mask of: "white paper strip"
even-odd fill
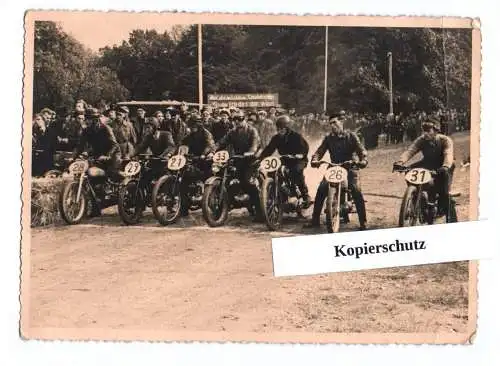
[[[323,273],[414,265],[422,264],[484,259],[491,257],[497,238],[491,238],[481,237],[478,233],[487,232],[488,221],[472,221],[460,223],[413,227],[374,230],[329,234],[308,235],[304,236],[273,238],[272,243],[274,272],[274,276],[310,275]]]

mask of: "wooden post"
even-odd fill
[[[325,63],[324,82],[324,96],[323,111],[326,112],[327,106],[327,84],[328,64],[328,26],[326,26],[325,31]]]
[[[202,64],[202,25],[198,23],[198,78],[199,100],[199,108],[201,111],[203,104],[203,85]]]
[[[392,65],[392,52],[388,52],[387,57],[388,55],[389,61],[389,66],[388,64],[389,74],[389,90],[390,98],[389,113],[392,114],[394,113],[393,108],[393,89],[392,70],[393,66]]]

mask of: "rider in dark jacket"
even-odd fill
[[[309,145],[302,135],[294,131],[290,128],[291,122],[289,115],[281,115],[276,122],[276,126],[278,133],[272,137],[268,145],[263,150],[260,155],[260,159],[264,159],[272,154],[277,150],[280,155],[297,155],[297,157],[301,156],[301,158],[297,160],[285,160],[284,163],[289,169],[292,178],[299,188],[304,202],[303,201],[304,206],[309,207],[310,205],[311,199],[308,193],[308,189],[305,183],[304,173],[303,172],[308,162]]]
[[[92,156],[96,157],[103,162],[107,161],[108,163],[109,172],[113,174],[118,174],[121,157],[121,152],[120,147],[110,126],[109,126],[104,123],[104,117],[97,109],[93,109],[90,114],[89,125],[83,131],[78,145],[73,156],[77,157],[88,147]]]
[[[161,157],[165,157],[174,152],[176,146],[170,132],[160,130],[160,125],[159,120],[155,117],[151,117],[146,120],[144,127],[144,135],[142,141],[138,144],[132,157],[142,154],[149,148],[154,156]]]
[[[196,156],[206,155],[213,151],[215,144],[214,139],[211,133],[204,127],[200,117],[197,115],[192,118],[190,128],[190,133],[181,141],[181,145],[185,145],[189,147],[189,153]]]
[[[220,111],[220,119],[213,120],[211,125],[210,130],[216,143],[220,142],[229,132],[232,128],[232,124],[229,119],[229,111],[224,109]]]
[[[342,121],[338,118],[334,117],[329,120],[332,132],[325,137],[321,144],[313,155],[311,161],[311,167],[319,167],[319,162],[328,150],[330,156],[331,162],[339,164],[347,161],[352,160],[354,153],[358,155],[359,161],[358,166],[363,169],[367,164],[367,153],[356,134],[348,130],[344,130]],[[354,170],[349,170],[348,175],[348,185],[351,191],[358,215],[360,226],[360,230],[366,230],[366,212],[364,199],[359,185],[358,172]],[[312,221],[307,227],[319,227],[321,211],[325,199],[328,193],[329,184],[324,178],[318,187],[315,199]]]
[[[211,134],[203,125],[202,117],[198,114],[194,114],[191,118],[190,123],[190,133],[182,140],[180,145],[188,146],[188,154],[199,159],[193,161],[193,164],[190,170],[188,170],[184,176],[184,181],[181,187],[181,194],[184,198],[181,202],[187,202],[187,188],[190,183],[197,180],[205,181],[211,174],[211,164],[205,157],[214,151],[215,145]],[[188,216],[188,207],[183,205],[181,208],[181,216]]]
[[[261,221],[262,217],[257,185],[252,180],[256,167],[254,166],[255,160],[255,155],[260,147],[260,139],[257,130],[252,126],[247,123],[244,113],[238,110],[233,118],[235,122],[235,128],[229,131],[229,133],[216,144],[216,151],[223,149],[230,146],[235,155],[247,155],[249,158],[240,160],[235,167],[236,167],[241,183],[243,189],[247,191],[250,196],[251,203],[256,207],[256,221]]]

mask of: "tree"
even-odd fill
[[[35,112],[46,106],[54,108],[71,108],[77,99],[82,98],[91,103],[95,103],[101,99],[111,99],[116,100],[127,97],[127,91],[119,82],[116,75],[108,68],[97,66],[97,61],[95,55],[76,40],[64,32],[56,23],[48,21],[36,21],[35,26],[34,84],[33,107]]]
[[[120,81],[130,92],[130,98],[137,100],[147,100],[162,99],[162,96],[171,94],[175,89],[175,83],[176,73],[174,69],[174,56],[175,44],[173,40],[167,32],[161,34],[154,30],[135,30],[131,32],[128,40],[123,42],[120,46],[106,47],[100,50],[101,55],[100,64],[116,72]]]

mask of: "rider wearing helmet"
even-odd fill
[[[190,124],[190,133],[181,141],[181,145],[189,146],[189,153],[195,156],[200,156],[210,154],[208,153],[213,152],[215,143],[212,135],[209,130],[205,128],[202,118],[199,114],[195,114],[191,117]]]
[[[268,145],[263,150],[260,156],[260,159],[264,159],[272,154],[277,150],[280,155],[297,155],[298,160],[285,160],[284,164],[289,168],[291,176],[296,185],[298,186],[304,201],[304,206],[309,207],[311,203],[311,199],[308,193],[308,189],[305,183],[304,173],[303,172],[308,163],[308,159],[307,155],[309,151],[309,145],[303,136],[291,129],[291,118],[287,115],[283,115],[278,117],[276,122],[277,134],[272,137]]]
[[[367,164],[367,153],[365,148],[355,133],[348,130],[344,130],[342,116],[338,115],[330,118],[331,133],[324,138],[321,144],[313,155],[311,161],[311,167],[315,168],[319,167],[319,162],[328,150],[330,159],[333,163],[339,164],[347,161],[352,160],[354,153],[358,155],[359,161],[358,166],[363,169]],[[360,226],[360,230],[366,230],[366,213],[365,202],[359,185],[358,172],[354,170],[348,170],[348,186],[351,191],[358,215]],[[311,222],[307,227],[319,227],[321,211],[325,199],[328,193],[329,183],[323,178],[317,189],[314,205],[314,209]]]
[[[144,135],[142,141],[138,144],[132,157],[142,154],[149,148],[154,156],[159,157],[165,157],[174,152],[175,148],[175,144],[172,135],[169,131],[160,131],[160,121],[155,117],[147,118],[144,127]]]
[[[439,195],[439,206],[444,214],[448,215],[450,198],[449,192],[452,182],[453,174],[455,167],[453,142],[451,138],[445,135],[440,133],[440,123],[436,118],[430,117],[422,123],[422,135],[418,137],[400,157],[398,161],[394,163],[394,168],[397,169],[401,167],[420,151],[422,154],[422,159],[410,165],[410,167],[414,168],[418,167],[437,171],[437,175],[434,181],[434,184]]]

